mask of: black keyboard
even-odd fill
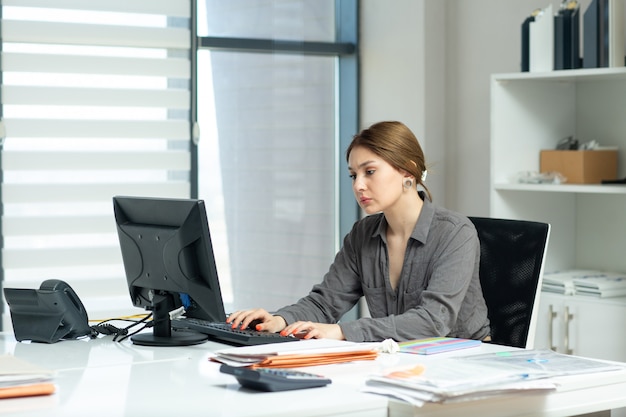
[[[233,329],[230,324],[223,322],[212,322],[194,318],[178,318],[171,321],[174,328],[193,330],[207,335],[213,340],[233,345],[242,346],[258,345],[272,343],[298,341],[299,339],[292,336],[283,336],[278,333],[261,332],[249,329],[243,330],[237,329]]]

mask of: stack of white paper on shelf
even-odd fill
[[[569,295],[590,295],[600,297],[609,297],[626,296],[626,274],[614,272],[587,270],[567,270],[544,274],[542,285],[543,291]]]
[[[598,273],[575,277],[574,281],[576,294],[583,295],[588,295],[600,297],[613,297],[626,296],[626,274],[607,272],[596,272]]]
[[[574,276],[573,275],[579,272],[585,273],[590,271],[558,271],[556,272],[544,273],[542,284],[542,291],[568,295],[573,295],[575,292],[575,288],[573,280]]]

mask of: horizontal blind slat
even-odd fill
[[[189,122],[185,120],[156,120],[152,121],[102,120],[61,120],[39,119],[16,119],[6,118],[4,120],[7,137],[41,137],[84,138],[88,140],[92,138],[145,138],[152,139],[159,138],[177,140],[189,140],[190,134]]]
[[[78,201],[83,202],[108,201],[115,195],[151,196],[158,197],[189,198],[189,183],[168,181],[156,183],[136,183],[128,182],[121,184],[114,183],[110,184],[3,184],[2,191],[2,197],[4,204],[17,203],[34,203],[53,202],[60,203],[65,202],[69,204]]]
[[[119,247],[112,246],[108,247],[85,247],[62,248],[58,249],[52,248],[5,249],[2,252],[3,262],[5,269],[33,268],[33,262],[40,268],[45,268],[82,266],[114,264],[121,262],[121,253]]]
[[[62,73],[81,74],[132,75],[184,78],[190,78],[190,65],[188,60],[179,58],[140,58],[118,57],[84,56],[43,54],[8,52],[3,52],[2,57],[2,70],[6,72]]]
[[[81,234],[104,233],[115,233],[115,224],[113,216],[102,216],[79,216],[63,217],[59,216],[51,217],[14,217],[4,216],[2,224],[3,235],[6,237],[21,236],[33,236],[63,234]]]
[[[2,88],[2,102],[6,105],[72,105],[95,106],[120,106],[123,102],[123,106],[158,107],[188,109],[190,104],[190,94],[188,90],[173,90],[124,89],[102,88],[80,88],[5,85]]]
[[[2,5],[7,6],[32,7],[66,9],[79,10],[102,11],[133,13],[160,14],[179,17],[190,17],[190,0],[135,0],[131,1],[125,0],[91,0],[87,1],[83,0],[3,0]]]
[[[138,152],[53,152],[21,151],[2,151],[2,166],[5,171],[15,170],[19,171],[26,170],[120,170],[189,170],[191,165],[189,153],[185,151],[169,150],[165,151],[151,152],[146,151]]]
[[[188,29],[165,27],[161,28],[151,27],[137,27],[110,25],[100,25],[56,22],[20,21],[5,19],[2,25],[2,36],[4,42],[34,43],[74,45],[134,47],[188,49],[190,45],[190,33]],[[42,37],[43,32],[46,36]]]

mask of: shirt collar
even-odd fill
[[[419,194],[423,201],[423,205],[416,224],[411,234],[411,238],[422,243],[425,243],[434,217],[435,207],[431,201],[425,196],[425,193],[420,191]],[[381,212],[380,217],[380,221],[377,228],[372,235],[372,237],[378,236],[387,244],[386,237],[387,222],[385,217]]]

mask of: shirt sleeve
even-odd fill
[[[355,226],[344,239],[344,244],[337,254],[322,282],[314,286],[308,295],[302,298],[295,304],[281,308],[273,314],[283,317],[288,324],[298,321],[310,321],[322,323],[337,323],[340,318],[353,307],[363,295],[358,272],[357,262],[353,246],[351,242],[358,241],[363,238],[360,233]]]

